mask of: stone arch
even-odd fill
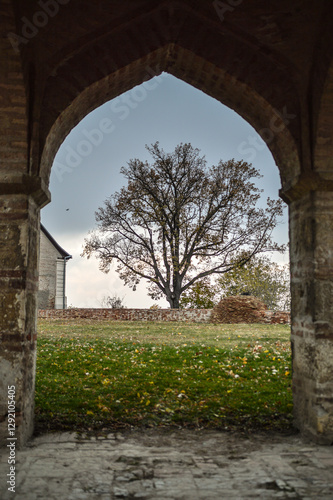
[[[150,77],[149,72],[156,75],[165,71],[187,82],[232,108],[251,124],[262,136],[271,151],[280,170],[282,184],[289,182],[300,173],[299,123],[303,112],[289,62],[276,53],[270,53],[247,34],[221,23],[217,15],[213,20],[206,19],[204,24],[200,15],[187,5],[161,3],[143,15],[136,14],[122,26],[111,29],[105,26],[79,46],[70,46],[67,53],[57,53],[48,65],[48,74],[44,81],[37,112],[39,129],[34,138],[34,164],[40,167],[40,175],[47,181],[49,176],[50,162],[61,142],[70,130],[75,125],[91,110]],[[144,34],[148,31],[150,36],[136,37],[137,33]],[[223,40],[223,52],[216,49]],[[210,53],[206,54],[204,48],[209,45]],[[114,46],[123,49],[115,53]],[[278,87],[283,80],[283,90]],[[261,71],[264,65],[266,69],[265,74]],[[166,17],[169,23],[166,29]]]
[[[28,174],[27,168],[27,164],[29,149],[28,141],[29,137],[28,129],[29,115],[28,103],[29,99],[28,92],[22,72],[22,62],[19,53],[14,51],[10,43],[3,37],[0,38],[0,48],[2,56],[0,62],[1,102],[0,100],[1,112],[0,121],[2,133],[0,146],[2,166],[6,165],[7,173],[14,172],[18,175]],[[4,31],[10,34],[15,31],[15,15],[11,5],[3,14]],[[15,90],[15,96],[12,95]],[[1,174],[4,173],[2,168]]]
[[[44,144],[41,155],[40,168],[40,175],[47,183],[54,156],[66,136],[77,123],[92,110],[131,88],[158,75],[163,71],[167,71],[174,76],[205,92],[236,111],[256,129],[271,151],[280,170],[282,184],[300,174],[300,164],[298,154],[297,145],[288,127],[290,121],[294,119],[296,115],[290,113],[285,105],[279,111],[246,83],[238,80],[224,70],[216,67],[190,51],[173,44],[160,49],[141,60],[132,62],[127,68],[125,72],[117,71],[93,83],[86,88],[62,111],[53,124],[46,127],[50,128],[47,137],[41,132],[40,139],[40,148]],[[194,72],[189,71],[184,62],[190,61],[198,70]],[[45,123],[46,106],[42,106],[45,111],[41,116],[41,124]],[[42,131],[46,129],[41,125]],[[47,100],[52,98],[47,96]]]
[[[264,2],[260,0],[219,2],[148,0],[133,2],[101,0],[96,4],[90,0],[53,0],[54,11],[40,14],[43,3],[23,0],[4,0],[1,4],[0,108],[0,149],[1,153],[0,186],[1,262],[0,343],[5,369],[0,391],[0,401],[6,400],[6,381],[15,380],[19,407],[18,436],[23,444],[31,433],[33,424],[34,365],[36,342],[36,310],[39,210],[50,198],[47,188],[52,160],[59,145],[75,124],[93,108],[145,80],[147,64],[155,74],[166,71],[214,97],[238,112],[264,136],[280,170],[282,185],[281,195],[289,204],[292,285],[292,312],[293,384],[296,425],[315,440],[329,444],[333,439],[332,369],[333,359],[333,240],[333,166],[331,161],[333,134],[332,101],[333,5],[329,0]],[[2,404],[0,418],[0,440],[6,439],[6,409]],[[8,33],[19,37],[20,43],[14,48]],[[32,27],[27,35],[27,21]]]
[[[324,179],[333,181],[332,170],[333,172],[333,125],[332,121],[333,111],[333,53],[332,58],[328,67],[323,84],[323,88],[319,105],[316,109],[317,110],[316,119],[316,125],[314,131],[314,143],[315,147],[314,152],[314,170],[320,174]]]
[[[333,169],[333,122],[332,118],[333,114],[333,4],[327,3],[323,12],[323,18],[327,21],[322,23],[320,40],[314,50],[314,61],[311,70],[311,83],[309,90],[310,113],[312,120],[312,126],[309,132],[311,136],[311,140],[313,147],[310,155],[311,163],[303,166],[309,183],[316,189],[331,190],[333,185],[333,177],[332,173]]]

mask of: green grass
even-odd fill
[[[250,430],[255,429],[286,430],[291,428],[292,395],[291,390],[290,327],[286,325],[222,325],[182,323],[118,322],[83,320],[77,321],[39,320],[36,390],[36,418],[39,431],[74,429],[80,431],[110,429],[129,426],[178,426]]]

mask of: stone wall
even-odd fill
[[[39,310],[38,317],[50,319],[90,319],[101,320],[105,319],[109,320],[132,321],[177,321],[200,322],[210,322],[213,309],[190,309],[186,310],[180,309],[114,309],[94,309],[74,308],[63,310]],[[285,312],[280,312],[266,311],[265,323],[290,323],[290,314]]]
[[[39,310],[38,318],[63,319],[72,319],[81,318],[101,320],[106,319],[110,320],[133,321],[178,321],[201,322],[208,322],[212,311],[211,309],[191,309],[187,310],[173,309],[129,309],[125,308],[121,309],[88,309],[72,308],[74,309],[58,310]]]

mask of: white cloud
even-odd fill
[[[140,284],[135,292],[124,286],[113,267],[107,275],[99,270],[97,258],[92,257],[89,259],[80,256],[86,234],[84,233],[71,236],[64,234],[58,234],[55,239],[66,251],[72,255],[72,259],[67,264],[67,269],[66,292],[68,306],[87,308],[96,308],[101,307],[102,299],[106,296],[115,294],[124,299],[124,303],[126,307],[135,308],[148,308],[156,302],[151,299],[147,296],[147,291],[144,282]],[[169,307],[165,299],[158,302],[161,307]]]

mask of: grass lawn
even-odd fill
[[[286,325],[221,325],[190,323],[136,322],[115,322],[84,320],[40,320],[38,324],[38,344],[36,390],[36,422],[38,430],[107,430],[129,426],[177,426],[249,430],[261,429],[278,430],[291,430],[292,395],[291,390],[290,326]]]

